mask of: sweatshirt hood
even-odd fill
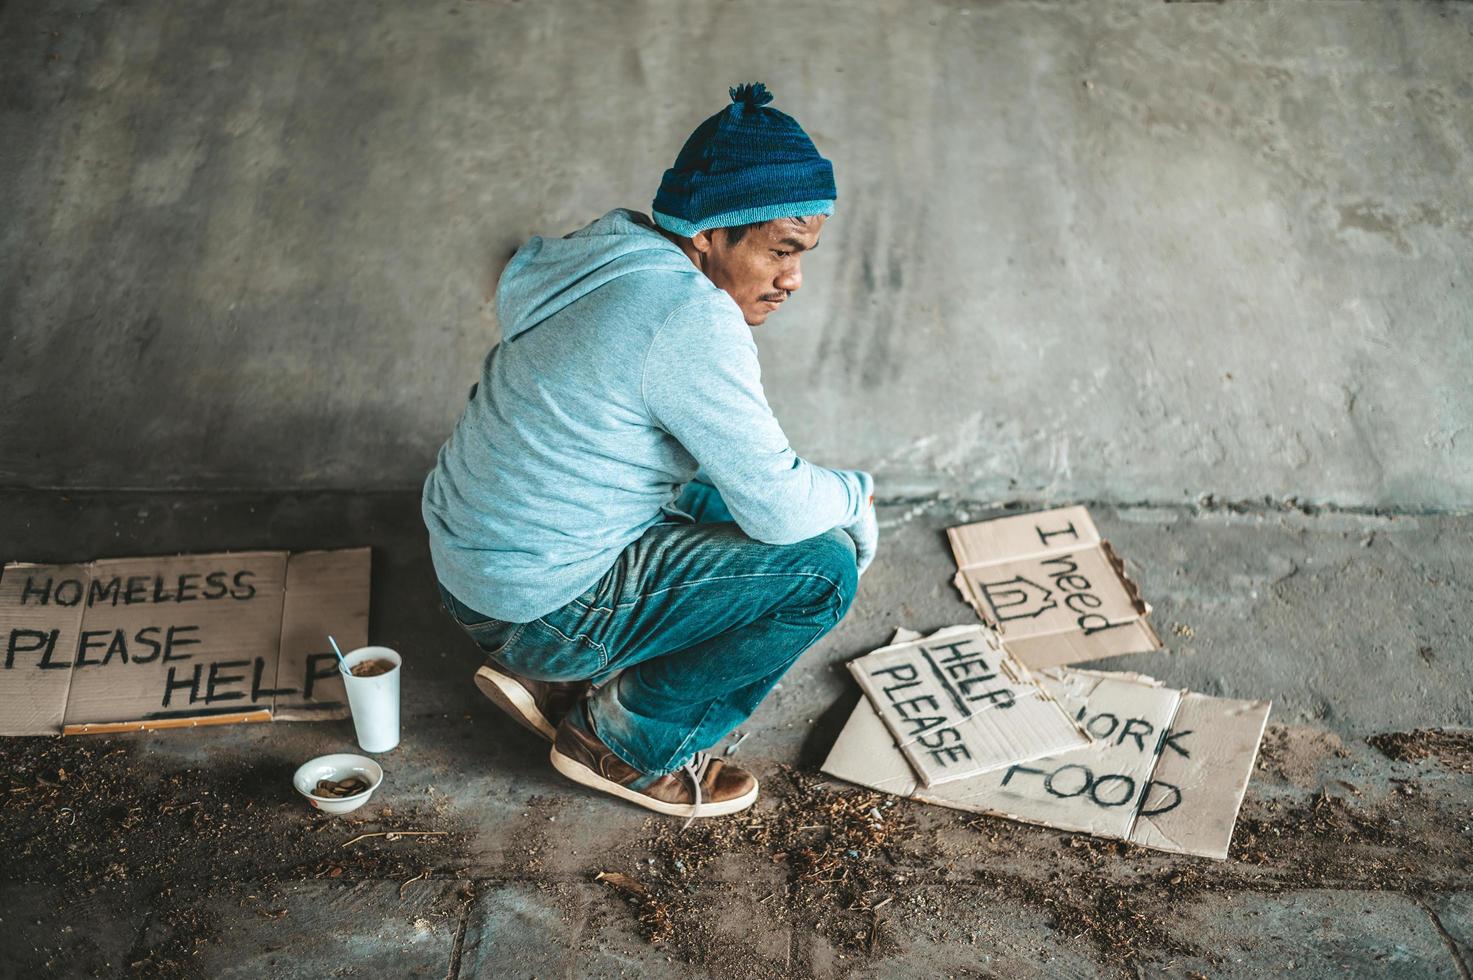
[[[618,208],[581,229],[561,238],[533,237],[517,251],[502,274],[497,294],[497,308],[504,341],[512,341],[588,294],[618,277],[634,273],[657,270],[695,275],[702,275],[676,245],[662,236],[645,215]]]

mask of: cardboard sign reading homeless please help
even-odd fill
[[[948,628],[925,638],[894,643],[850,662],[848,667],[926,786],[935,786],[1008,765],[1086,745],[1090,740],[1060,706],[999,643],[993,631],[980,625]]]
[[[360,549],[292,554],[279,551],[105,560],[66,566],[11,563],[0,577],[0,735],[97,732],[243,721],[346,718],[345,690],[326,636],[331,631],[347,649],[367,644],[370,550]]]
[[[958,569],[954,584],[983,620],[998,629],[1006,648],[1028,667],[1036,669],[1161,648],[1160,640],[1146,619],[1151,608],[1143,601],[1108,542],[1102,540],[1086,509],[1077,506],[975,523],[947,529]]]

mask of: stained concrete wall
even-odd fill
[[[821,461],[876,469],[883,493],[1158,502],[1271,495],[1345,506],[1456,509],[1473,505],[1473,5],[1411,2],[1021,3],[442,0],[437,3],[8,2],[0,16],[0,486],[407,487],[421,479],[497,332],[490,299],[501,263],[527,234],[566,232],[614,206],[644,207],[687,131],[724,102],[727,83],[762,78],[835,162],[841,201],[796,301],[760,331],[767,391],[799,450]]]

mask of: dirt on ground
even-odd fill
[[[1257,767],[1259,773],[1301,789],[1317,790],[1320,786],[1322,765],[1326,759],[1347,759],[1350,755],[1340,738],[1332,732],[1311,727],[1271,724],[1266,727],[1260,746]]]
[[[933,941],[966,945],[986,941],[986,908],[1038,919],[1108,970],[1134,977],[1145,964],[1216,955],[1171,928],[1178,910],[1202,893],[1270,893],[1323,888],[1397,891],[1420,898],[1463,887],[1473,866],[1466,796],[1426,790],[1417,782],[1395,781],[1377,799],[1345,798],[1321,791],[1289,801],[1249,790],[1227,862],[1171,855],[1113,841],[922,805],[784,769],[779,779],[767,778],[765,799],[749,813],[680,830],[677,822],[650,820],[647,837],[599,861],[588,873],[634,916],[645,939],[722,977],[807,976],[889,955],[900,949],[900,922],[913,934],[919,922]],[[1291,736],[1280,760],[1292,772],[1308,772],[1313,756],[1337,752],[1338,742]],[[801,936],[821,935],[837,960],[819,971]],[[738,936],[720,924],[734,915],[748,927]],[[750,935],[786,936],[785,942],[752,943]]]
[[[391,808],[370,804],[350,815],[329,819],[297,801],[281,802],[281,766],[227,755],[204,767],[159,774],[133,760],[133,747],[77,738],[0,739],[0,764],[5,772],[0,807],[5,846],[0,848],[0,881],[59,887],[61,901],[86,907],[104,901],[154,909],[152,926],[125,958],[127,976],[198,977],[193,955],[218,931],[206,901],[233,883],[248,881],[261,885],[255,898],[262,916],[285,914],[271,903],[274,883],[314,878],[344,881],[408,877],[455,868],[465,839],[440,805]],[[394,830],[416,833],[398,837]]]
[[[1312,793],[1320,763],[1342,760],[1343,747],[1331,736],[1283,728],[1265,742],[1265,778],[1250,785],[1227,862],[1159,853],[1128,844],[919,804],[782,766],[766,769],[758,806],[734,817],[698,821],[685,831],[675,819],[651,817],[629,843],[589,859],[582,876],[604,888],[604,901],[588,909],[547,857],[567,843],[558,837],[563,796],[531,797],[521,823],[479,829],[441,796],[413,806],[369,806],[347,817],[325,818],[280,793],[284,761],[225,753],[201,766],[156,772],[134,744],[78,739],[1,740],[0,880],[55,889],[68,907],[125,902],[154,912],[123,963],[125,976],[198,977],[198,951],[220,933],[209,901],[249,882],[249,907],[266,918],[285,914],[276,886],[310,878],[349,884],[363,880],[461,879],[445,898],[463,911],[480,884],[467,869],[477,834],[504,833],[513,864],[497,867],[495,882],[525,881],[568,903],[565,914],[592,917],[579,942],[598,944],[605,926],[636,931],[663,954],[723,978],[837,976],[890,955],[915,956],[918,942],[958,948],[1036,942],[1041,974],[1061,948],[1129,977],[1147,964],[1216,956],[1176,925],[1178,911],[1213,893],[1252,895],[1320,888],[1397,891],[1419,899],[1466,887],[1473,864],[1465,742],[1443,733],[1390,733],[1372,744],[1426,765],[1402,778],[1388,778],[1384,766],[1359,775],[1344,767]],[[43,964],[73,975],[75,963]]]
[[[716,866],[733,856],[753,859],[777,871],[774,875],[758,869],[743,876],[766,892],[755,903],[761,914],[779,921],[802,921],[849,955],[881,955],[896,948],[884,929],[880,912],[897,901],[913,900],[917,884],[938,874],[935,847],[916,828],[915,807],[894,797],[871,791],[834,791],[815,776],[784,768],[779,780],[769,780],[768,803],[728,819],[700,821],[683,830],[678,821],[650,820],[647,836],[593,875],[632,907],[647,941],[668,945],[689,962],[711,966],[751,960],[739,943],[727,943],[710,929],[711,896],[705,893]],[[739,862],[725,867],[742,875]]]
[[[1380,733],[1367,739],[1369,744],[1393,760],[1413,763],[1430,759],[1455,772],[1473,774],[1473,730],[1419,729],[1407,732]]]

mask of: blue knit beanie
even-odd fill
[[[701,124],[686,141],[672,167],[665,172],[652,208],[654,221],[665,230],[687,237],[707,229],[735,226],[774,219],[832,213],[836,194],[831,162],[821,156],[796,119],[766,106],[773,98],[762,83],[751,83],[728,90],[733,102]]]

